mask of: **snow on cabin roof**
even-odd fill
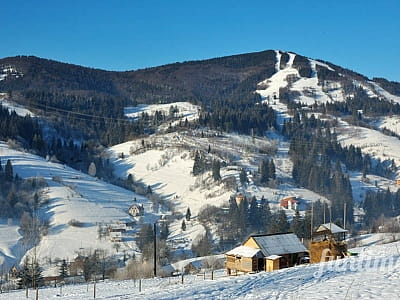
[[[235,248],[227,252],[226,251],[226,255],[231,255],[245,257],[252,257],[256,256],[258,257],[262,257],[262,251],[259,249],[254,248],[246,246],[239,246]]]
[[[283,234],[259,235],[253,235],[248,238],[253,238],[259,247],[263,254],[267,257],[271,255],[280,255],[285,254],[306,252],[307,250],[305,247],[294,233],[287,233]]]
[[[266,258],[266,259],[271,260],[275,260],[280,258],[283,256],[275,255],[271,255],[267,257]]]
[[[348,231],[333,223],[324,223],[326,224],[322,224],[318,227],[317,232],[325,231],[328,230],[332,232],[332,234],[343,233],[349,232]]]

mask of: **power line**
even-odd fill
[[[132,123],[132,121],[125,119],[111,117],[107,117],[98,115],[84,113],[76,112],[69,110],[64,109],[49,105],[36,103],[34,104],[30,103],[28,106],[29,108],[38,109],[44,109],[46,113],[48,108],[49,109],[59,112],[65,113],[71,115],[76,115],[73,117],[73,118],[87,121],[87,119],[76,117],[74,117],[77,116],[81,116],[85,117],[94,118],[112,121],[124,122],[128,122]],[[67,116],[70,117],[72,116]]]

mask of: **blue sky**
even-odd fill
[[[400,82],[400,41],[399,37],[400,23],[400,1],[393,0],[313,1],[281,1],[255,0],[249,1],[221,0],[183,1],[177,0],[163,1],[141,0],[121,1],[83,0],[55,1],[13,0],[0,3],[0,57],[20,55],[33,55],[81,65],[111,70],[129,70],[154,66],[174,62],[200,59],[272,49],[292,51],[309,57],[323,59],[372,77],[383,77]]]

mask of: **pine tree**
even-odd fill
[[[162,222],[161,225],[160,235],[160,239],[166,240],[167,239],[170,232],[169,231],[169,227],[167,222]]]
[[[261,222],[261,226],[264,232],[269,232],[273,220],[272,219],[272,215],[268,201],[262,195],[261,201],[260,199],[259,213]]]
[[[286,233],[289,229],[290,226],[289,225],[285,211],[281,209],[282,210],[280,210],[274,214],[274,221],[271,226],[271,233]]]
[[[152,190],[151,186],[149,185],[147,186],[146,195],[151,195],[153,193]]]
[[[269,169],[269,164],[268,160],[263,160],[261,163],[259,170],[260,174],[260,181],[262,184],[267,183],[268,180],[270,176],[269,172],[270,168]]]
[[[5,168],[5,180],[9,182],[11,182],[12,181],[14,177],[13,172],[13,168],[10,160],[7,160],[7,162]]]
[[[183,220],[181,226],[182,231],[186,231],[186,225],[185,220]]]
[[[212,167],[212,174],[214,181],[218,181],[221,180],[220,169],[220,164],[219,160],[213,160]]]
[[[294,218],[293,216],[293,221],[291,225],[291,230],[300,238],[306,237],[304,235],[304,224],[303,219],[302,219],[298,210],[297,209]]]
[[[249,204],[249,213],[248,211],[249,224],[251,225],[252,229],[252,231],[257,231],[260,229],[261,225],[261,220],[259,217],[258,210],[258,206],[256,197],[252,197]]]
[[[248,182],[247,174],[244,168],[242,168],[240,173],[239,176],[240,181],[242,185],[247,184]]]
[[[203,163],[200,155],[198,151],[196,151],[195,155],[193,168],[192,172],[195,177],[203,172]]]
[[[62,280],[63,280],[68,277],[68,266],[65,259],[63,259],[61,265],[60,264],[59,275]]]
[[[276,171],[275,166],[272,158],[269,162],[268,169],[269,177],[273,179],[276,179]]]
[[[42,273],[43,271],[37,261],[33,261],[32,266],[32,275],[31,273],[32,281],[32,285],[34,288],[39,287],[43,285],[43,277]]]
[[[248,216],[248,201],[246,197],[244,197],[242,201],[239,203],[238,208],[238,222],[237,227],[239,231],[239,234],[242,235],[246,233],[246,229],[248,224],[249,217]]]
[[[18,275],[18,279],[17,284],[19,289],[26,288],[30,287],[32,282],[31,269],[30,269],[28,257],[25,257],[22,267]]]
[[[186,216],[185,216],[187,221],[190,221],[191,217],[191,211],[189,207],[188,207],[186,212]]]
[[[133,187],[134,185],[133,175],[131,174],[130,173],[127,177],[126,183],[128,186],[129,187]]]

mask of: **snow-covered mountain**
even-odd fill
[[[400,156],[397,150],[400,146],[400,118],[397,112],[400,102],[400,84],[380,78],[371,79],[331,63],[309,58],[290,52],[270,50],[261,52],[193,62],[187,62],[128,72],[110,72],[85,68],[32,57],[15,57],[0,60],[0,98],[2,106],[22,117],[28,114],[36,119],[46,121],[47,143],[53,136],[81,145],[85,136],[109,142],[104,154],[114,167],[114,175],[124,182],[130,174],[136,182],[148,187],[167,202],[165,206],[155,206],[150,198],[121,188],[73,169],[64,164],[52,162],[22,149],[16,150],[4,141],[0,142],[0,158],[3,165],[9,158],[16,174],[23,178],[43,177],[48,185],[40,194],[44,203],[39,212],[50,224],[48,234],[42,238],[36,250],[46,269],[51,270],[51,264],[46,265],[46,259],[71,259],[80,252],[100,248],[120,259],[123,254],[140,255],[135,238],[140,225],[172,217],[167,242],[172,250],[183,255],[191,255],[192,245],[207,232],[216,245],[219,241],[216,224],[205,224],[199,221],[198,214],[207,205],[227,208],[229,198],[240,192],[247,196],[267,199],[273,211],[279,211],[281,198],[294,197],[299,200],[299,210],[303,216],[310,204],[319,200],[329,204],[328,197],[300,186],[292,177],[293,163],[289,154],[290,140],[281,131],[286,121],[293,119],[295,111],[331,122],[333,131],[342,147],[353,145],[360,148],[363,155],[369,154],[373,161],[393,161],[393,175],[384,177],[374,174],[363,177],[362,171],[344,169],[351,183],[355,214],[363,215],[362,203],[368,191],[398,191],[395,180],[400,173]],[[270,275],[261,274],[233,280],[223,280],[210,288],[203,284],[198,287],[203,296],[211,298],[227,284],[226,296],[253,297],[245,286],[255,288],[254,279],[268,290],[270,280],[282,282],[283,293],[276,295],[267,290],[259,297],[308,295],[306,287],[323,283],[310,280],[319,266],[306,267],[300,267]],[[197,123],[212,115],[219,106],[227,105],[225,111],[237,103],[244,103],[242,108],[266,105],[274,110],[278,125],[274,128],[267,128],[259,134],[249,135],[201,125]],[[0,225],[0,263],[9,266],[20,263],[25,255],[30,255],[32,250],[22,245],[18,219],[2,219]],[[221,162],[221,181],[214,180],[211,169],[194,177],[193,168],[196,152],[201,152],[209,162],[216,160]],[[108,238],[99,238],[98,233],[101,228],[118,222],[131,223],[119,248]],[[119,135],[119,125],[141,120],[142,116],[154,121],[141,122],[137,134],[122,143],[112,144],[112,135]],[[268,185],[260,184],[257,178],[261,161],[267,157],[275,162],[277,180]],[[368,111],[367,103],[362,110],[348,103],[352,100],[385,104],[385,113]],[[133,217],[128,214],[129,207],[135,203],[144,205],[144,217]],[[283,287],[284,281],[299,281],[297,295]],[[193,217],[186,225],[186,231],[181,228],[183,217],[189,207]],[[343,278],[357,281],[363,274],[346,273]],[[331,274],[324,284],[333,286],[338,274]],[[192,291],[182,289],[176,298],[186,298]],[[294,217],[295,211],[287,208],[286,213],[290,221]],[[244,170],[248,183],[241,183],[240,174]],[[77,124],[69,131],[67,119]],[[149,126],[150,130],[139,131],[141,126]],[[106,137],[100,135],[105,127],[108,131]],[[158,297],[166,296],[160,287]],[[243,112],[236,107],[235,113],[239,116]],[[157,113],[161,115],[160,119],[152,120]],[[128,132],[124,132],[123,140],[130,136]],[[342,107],[332,109],[329,105],[337,105]],[[108,122],[118,123],[107,128]],[[81,124],[89,124],[91,131]],[[336,295],[333,287],[329,295]],[[350,116],[358,117],[356,123]],[[243,287],[235,289],[235,283]],[[165,284],[155,281],[151,284]]]

